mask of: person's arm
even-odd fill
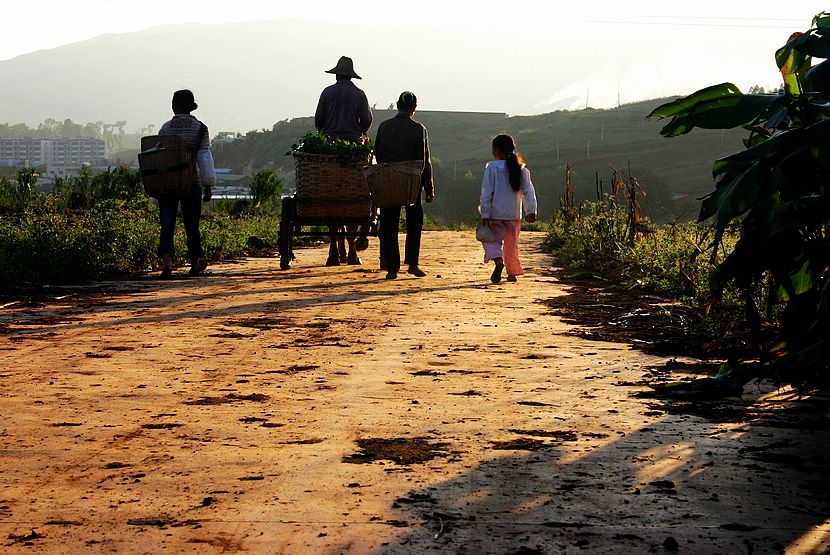
[[[212,196],[212,189],[216,182],[215,166],[210,147],[209,129],[202,123],[203,128],[200,133],[200,141],[196,155],[196,161],[199,171],[200,184],[203,190],[203,201],[208,202]]]
[[[199,168],[200,181],[203,191],[203,200],[206,202],[210,200],[212,196],[212,190],[216,183],[216,178],[214,162],[210,148],[206,149],[200,149],[197,153],[197,164]]]
[[[435,197],[435,191],[432,172],[431,157],[428,142],[428,134],[425,127],[423,130],[423,145],[424,167],[421,179],[421,181],[424,191],[426,203],[429,203],[433,201]]]
[[[384,163],[387,161],[385,149],[386,144],[385,133],[385,127],[382,122],[378,128],[375,140],[373,149],[376,160],[379,163]]]
[[[480,205],[479,209],[483,220],[490,220],[492,213],[493,198],[495,189],[495,173],[492,169],[491,165],[489,163],[485,168],[484,175],[482,179],[481,190]]]
[[[319,99],[314,118],[315,126],[316,130],[323,130],[326,122],[326,109],[325,90],[321,94]]]
[[[533,223],[536,219],[537,209],[537,201],[534,187],[531,178],[529,170],[525,167],[522,172],[522,180],[521,193],[523,197],[523,204],[526,215],[526,219],[529,223]]]
[[[373,121],[373,116],[369,104],[368,99],[365,94],[361,92],[362,96],[362,100],[359,115],[359,123],[361,131],[365,135],[367,134]]]

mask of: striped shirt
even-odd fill
[[[158,135],[175,135],[181,137],[190,148],[194,147],[203,124],[194,116],[187,114],[179,114],[163,124]],[[198,180],[205,189],[212,188],[216,183],[215,167],[210,148],[210,140],[207,126],[205,126],[204,134],[198,149],[196,159],[198,170]]]
[[[176,135],[184,139],[188,146],[194,148],[202,123],[194,116],[187,114],[176,115],[170,120],[163,124],[158,133],[160,135]],[[209,134],[205,126],[205,132],[198,150],[210,148],[210,143]]]

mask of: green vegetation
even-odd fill
[[[734,323],[746,327],[756,350],[742,363],[738,352],[715,379],[725,393],[753,378],[768,376],[803,390],[827,383],[830,378],[830,182],[830,59],[830,14],[821,13],[807,32],[794,34],[775,56],[785,87],[777,94],[744,94],[730,82],[713,86],[655,108],[650,116],[671,119],[660,131],[666,137],[684,136],[694,129],[742,128],[749,133],[742,152],[717,159],[712,169],[716,188],[703,198],[698,223],[654,227],[645,222],[649,231],[633,242],[624,230],[632,224],[628,211],[611,199],[591,204],[587,215],[580,217],[565,205],[548,242],[566,265],[603,273],[622,282],[653,286],[657,290],[699,307],[740,307],[743,321]],[[826,58],[815,65],[813,58]]]
[[[685,134],[696,128],[721,128],[742,127],[750,132],[743,151],[716,161],[713,170],[717,188],[703,199],[699,221],[711,221],[715,234],[710,247],[714,253],[724,247],[723,240],[730,226],[738,226],[739,238],[723,260],[710,259],[716,265],[709,278],[714,297],[721,298],[726,288],[733,285],[740,293],[748,324],[758,332],[772,325],[776,336],[764,344],[760,354],[764,369],[780,381],[802,388],[828,382],[830,374],[830,185],[830,59],[813,66],[813,58],[830,58],[830,14],[821,12],[807,32],[794,34],[786,45],[776,52],[775,59],[785,82],[781,95],[745,94],[729,83],[709,87],[655,109],[650,115],[671,120],[660,133],[669,138]]]
[[[695,223],[685,222],[655,226],[646,219],[640,221],[640,232],[634,242],[630,240],[626,206],[610,195],[605,195],[602,200],[583,204],[578,212],[570,217],[561,214],[551,219],[546,245],[547,250],[556,254],[561,265],[572,270],[590,271],[624,287],[638,287],[676,299],[690,306],[701,308],[709,302],[708,276],[714,266],[701,248],[709,233],[706,227]]]
[[[96,174],[84,169],[78,177],[58,180],[53,194],[34,194],[33,186],[37,176],[29,169],[20,170],[15,181],[0,177],[0,287],[76,282],[151,270],[159,264],[156,255],[159,230],[157,205],[144,195],[138,171],[118,168]],[[203,244],[211,260],[229,259],[244,255],[273,253],[277,242],[278,220],[278,202],[274,202],[273,195],[278,198],[282,181],[264,172],[259,179],[264,183],[260,203],[255,207],[248,203],[220,202],[205,211],[202,221]],[[184,256],[186,248],[183,226],[179,223],[175,238],[177,252]]]

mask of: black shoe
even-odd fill
[[[397,278],[397,272],[390,271],[386,274],[385,279],[389,280],[393,280]]]
[[[415,276],[420,278],[421,277],[425,277],[426,273],[420,269],[417,265],[413,266],[409,266],[407,273]]]
[[[160,279],[165,280],[169,280],[173,278],[172,272],[172,268],[165,268],[161,270]]]
[[[501,262],[496,262],[495,268],[491,276],[491,281],[494,285],[500,283],[501,279],[501,275],[505,265]]]

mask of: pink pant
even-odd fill
[[[503,259],[508,275],[517,276],[523,274],[523,270],[518,257],[519,250],[518,241],[521,224],[521,220],[490,220],[490,226],[495,236],[496,241],[492,242],[483,242],[484,253],[484,261],[487,262],[499,258]]]

